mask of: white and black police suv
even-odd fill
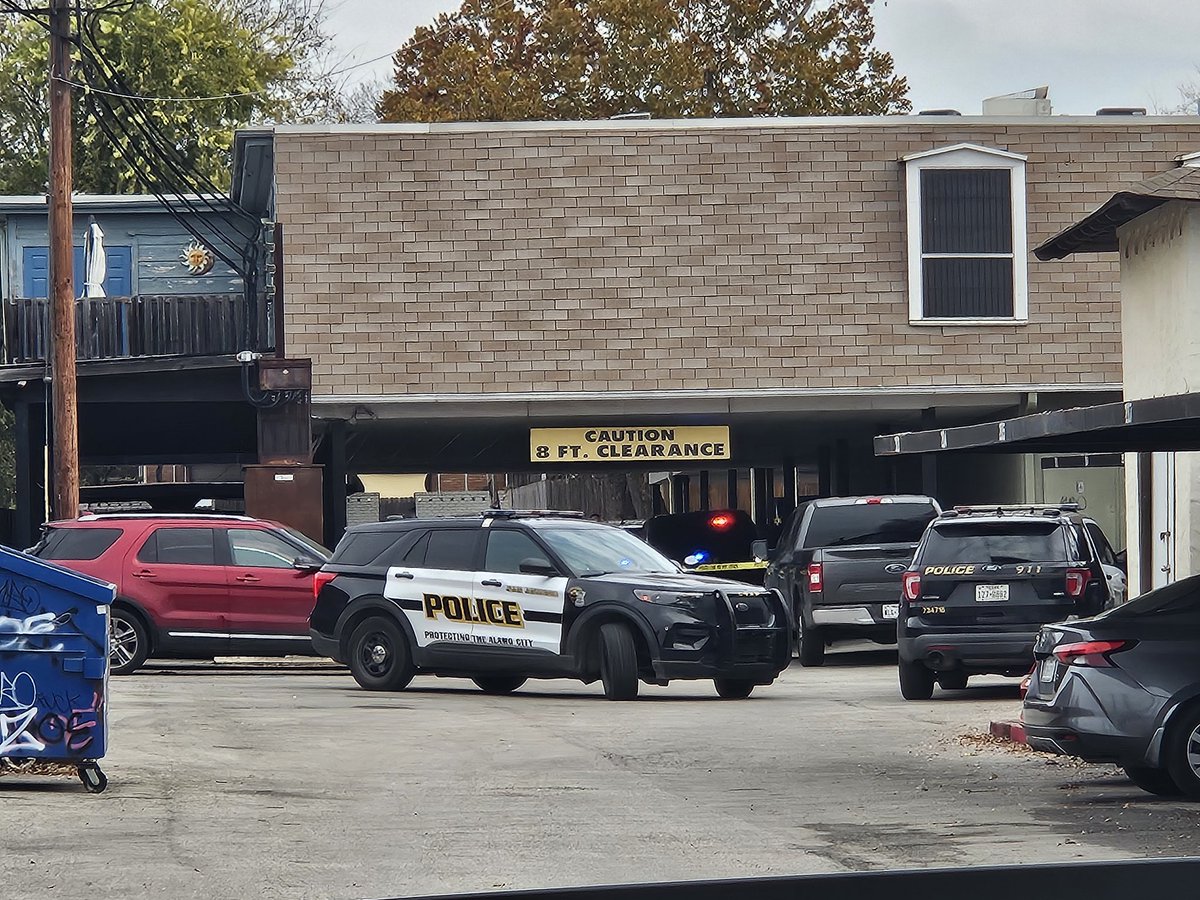
[[[622,529],[561,513],[491,510],[480,517],[390,521],[351,528],[315,581],[316,604],[310,620],[310,634],[317,653],[348,664],[357,682],[367,690],[401,690],[418,674],[471,678],[484,692],[502,694],[514,691],[530,678],[577,678],[589,683],[599,679],[609,700],[636,698],[640,681],[663,685],[675,679],[712,679],[721,698],[745,698],[758,685],[770,684],[790,661],[788,615],[779,593],[727,580],[685,573],[673,562]]]

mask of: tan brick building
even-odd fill
[[[735,463],[753,466],[824,465],[822,484],[832,490],[919,486],[918,473],[871,462],[869,435],[925,423],[976,421],[1018,408],[1051,407],[1115,397],[1121,388],[1117,260],[1085,254],[1054,266],[1035,262],[1026,250],[1062,230],[1127,183],[1172,168],[1180,156],[1200,150],[1200,118],[1139,116],[1002,118],[913,116],[882,118],[288,127],[239,134],[233,197],[284,226],[287,353],[313,359],[313,413],[359,434],[358,465],[401,470],[434,458],[442,470],[529,463],[528,428],[533,424],[689,421],[732,425]],[[942,473],[941,489],[966,496],[983,492],[975,465]],[[996,473],[1009,492],[1033,488]],[[274,197],[262,184],[274,172]]]

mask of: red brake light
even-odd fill
[[[1053,654],[1062,664],[1092,667],[1113,667],[1108,657],[1114,653],[1131,648],[1137,642],[1122,640],[1111,640],[1109,641],[1091,641],[1062,644],[1054,648]]]
[[[920,572],[909,571],[904,573],[902,581],[904,599],[911,602],[915,602],[920,598],[922,577]]]
[[[710,527],[715,530],[722,531],[731,527],[734,523],[734,516],[724,513],[719,513],[710,517],[709,522]]]
[[[322,588],[336,577],[336,573],[324,571],[317,571],[313,577],[313,591],[314,601],[318,598]]]
[[[1066,575],[1066,591],[1067,595],[1073,598],[1078,598],[1083,596],[1087,585],[1091,577],[1091,572],[1087,569],[1068,569]]]
[[[819,593],[823,591],[823,573],[822,564],[818,563],[814,563],[809,565],[807,572],[808,576],[808,583],[809,591],[813,593]]]

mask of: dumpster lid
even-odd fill
[[[115,596],[115,586],[100,580],[7,547],[0,545],[0,573],[7,573],[57,589],[74,593],[85,599],[98,604],[111,604]]]

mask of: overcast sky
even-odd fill
[[[1055,114],[1090,114],[1102,106],[1174,107],[1180,103],[1179,84],[1199,77],[1196,67],[1200,60],[1200,4],[1192,0],[885,0],[876,0],[877,44],[894,55],[898,71],[909,78],[914,109],[949,107],[978,115],[982,98],[1048,84]],[[329,28],[347,65],[392,52],[420,25],[429,23],[438,13],[458,8],[459,0],[329,0]],[[386,78],[391,71],[388,59],[355,70],[355,76]]]

